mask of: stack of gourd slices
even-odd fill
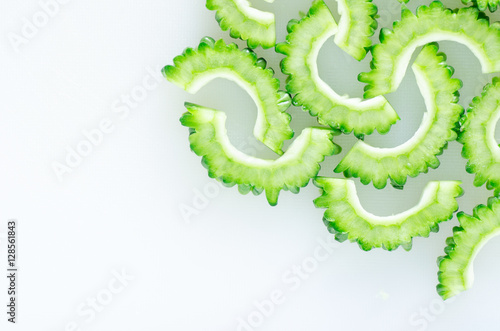
[[[463,146],[463,156],[469,159],[466,171],[476,174],[475,185],[494,190],[496,196],[500,195],[500,149],[495,140],[495,127],[500,117],[500,78],[486,86],[481,96],[475,98],[467,112],[458,104],[461,81],[452,77],[455,70],[445,63],[446,56],[438,51],[437,41],[448,40],[464,44],[478,57],[484,73],[500,72],[500,24],[490,24],[482,9],[495,10],[499,0],[475,1],[473,7],[451,10],[436,1],[427,6],[420,6],[415,14],[402,5],[401,20],[394,23],[392,29],[383,28],[380,33],[380,44],[372,45],[371,39],[377,27],[377,7],[369,0],[337,0],[340,20],[337,24],[330,9],[323,0],[314,0],[308,13],[289,22],[286,41],[277,44],[274,14],[254,9],[247,0],[207,0],[206,8],[216,11],[216,18],[223,30],[230,30],[230,37],[246,40],[249,48],[239,49],[237,45],[207,37],[203,38],[197,48],[188,48],[162,71],[167,79],[193,94],[216,77],[234,81],[251,96],[257,107],[257,118],[254,130],[255,137],[280,156],[274,161],[246,155],[231,144],[225,126],[226,117],[223,112],[190,103],[185,104],[188,111],[181,117],[181,124],[191,129],[189,139],[193,151],[201,157],[210,177],[218,179],[228,186],[237,185],[241,193],[265,194],[270,205],[276,205],[281,189],[297,193],[312,180],[321,189],[321,196],[314,201],[317,208],[325,208],[324,223],[337,240],[357,242],[364,251],[379,248],[393,250],[401,246],[407,250],[411,249],[413,237],[428,235],[439,230],[439,223],[449,220],[458,209],[457,199],[462,193],[459,181],[435,181],[428,183],[418,204],[405,212],[387,217],[378,217],[364,210],[357,196],[355,184],[351,179],[317,177],[324,157],[340,153],[340,147],[332,141],[335,133],[352,133],[360,139],[333,170],[347,178],[356,177],[364,184],[371,183],[380,190],[388,184],[401,189],[409,177],[415,177],[439,166],[438,157],[451,141],[458,140]],[[486,206],[477,206],[472,216],[458,213],[460,227],[455,227],[445,250],[446,256],[439,258],[439,294],[446,299],[470,287],[473,278],[472,263],[481,246],[500,230],[500,198],[491,198]],[[361,138],[376,131],[386,134],[400,117],[383,96],[398,89],[414,52],[423,46],[412,66],[426,109],[421,125],[412,138],[395,148],[380,148],[368,145]],[[340,48],[358,61],[363,60],[370,51],[372,55],[371,71],[359,74],[359,81],[366,83],[364,99],[341,96],[320,78],[317,64],[318,52],[331,36]],[[302,107],[324,127],[305,128],[284,153],[283,143],[294,136],[290,126],[291,116],[286,112],[291,104]],[[280,69],[288,77],[285,91],[279,90],[280,83],[264,59],[258,57],[252,49],[257,47],[272,48],[284,55]]]

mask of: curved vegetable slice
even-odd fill
[[[468,159],[466,170],[470,173],[476,174],[474,182],[474,186],[481,186],[486,183],[488,189],[494,189],[496,195],[500,195],[500,147],[495,139],[495,129],[497,124],[500,119],[500,78],[495,77],[492,84],[486,85],[480,97],[474,98],[464,118],[458,141],[463,144],[462,155]]]
[[[415,177],[420,173],[427,172],[429,168],[437,168],[440,163],[436,156],[441,154],[448,141],[456,140],[457,134],[455,130],[458,125],[463,109],[458,103],[458,91],[462,85],[460,80],[451,78],[454,70],[444,63],[445,55],[437,52],[438,48],[437,44],[429,44],[423,48],[412,67],[416,77],[419,88],[424,98],[427,111],[424,115],[421,125],[413,137],[402,145],[392,148],[379,148],[371,146],[362,141],[357,142],[335,169],[337,173],[343,172],[348,177],[359,177],[363,184],[369,184],[371,180],[376,188],[382,188],[386,186],[388,178],[393,186],[402,187],[406,182],[408,176]]]
[[[373,46],[372,51],[373,59],[371,63],[372,71],[359,74],[359,81],[369,84],[365,87],[365,98],[371,98],[376,96],[390,93],[396,90],[403,78],[412,55],[416,48],[430,42],[445,40],[455,41],[464,44],[474,53],[481,63],[483,73],[490,73],[500,71],[500,35],[498,22],[490,25],[488,20],[476,7],[462,8],[454,11],[445,8],[441,2],[435,1],[428,6],[419,6],[416,16],[403,5],[401,22],[394,22],[394,30],[382,29],[380,33],[380,44]]]
[[[291,118],[289,114],[285,112],[291,104],[290,96],[285,92],[279,90],[280,84],[279,80],[273,77],[274,72],[271,68],[266,69],[267,62],[259,57],[250,49],[239,50],[236,44],[226,44],[222,39],[215,42],[212,38],[204,37],[197,49],[187,48],[182,55],[174,58],[174,66],[166,66],[162,72],[169,81],[181,87],[190,93],[195,93],[202,87],[215,78],[224,78],[235,82],[251,96],[258,108],[257,119],[254,129],[254,136],[278,154],[283,154],[282,150],[283,142],[294,135],[289,125]]]
[[[481,205],[474,208],[473,217],[462,212],[458,213],[458,219],[460,223],[460,227],[453,227],[453,236],[446,240],[447,246],[444,251],[447,254],[438,258],[439,273],[438,271],[439,284],[436,289],[443,299],[447,299],[456,295],[470,288],[474,280],[473,267],[473,262],[476,256],[483,246],[493,237],[500,233],[500,200],[497,198],[489,198],[487,206]]]
[[[301,106],[313,116],[318,116],[319,123],[348,133],[354,131],[355,135],[359,136],[372,133],[375,129],[382,133],[386,133],[399,118],[385,98],[381,96],[370,100],[361,101],[360,99],[341,96],[334,91],[319,77],[317,63],[317,59],[319,51],[326,40],[337,33],[338,27],[329,9],[322,0],[315,0],[307,15],[299,21],[293,19],[288,25],[288,31],[287,42],[276,45],[276,51],[287,56],[281,62],[282,73],[289,75],[287,86],[289,93],[294,94],[293,103]]]
[[[319,177],[313,182],[322,189],[322,195],[314,201],[316,208],[327,208],[323,219],[330,232],[334,233],[337,240],[342,242],[348,239],[352,242],[356,241],[363,250],[369,250],[380,247],[390,251],[396,249],[401,245],[406,250],[410,250],[412,245],[412,238],[417,236],[428,237],[431,231],[436,233],[439,229],[439,223],[451,219],[458,206],[456,200],[462,193],[459,181],[441,181],[429,182],[422,195],[420,202],[414,207],[402,213],[396,215],[385,217],[376,216],[363,209],[357,195],[355,185],[352,180]]]
[[[464,4],[469,4],[471,3],[479,9],[479,10],[484,11],[488,9],[492,12],[496,11],[497,8],[500,2],[499,0],[472,0],[474,1],[466,0],[462,0],[463,5]],[[403,3],[407,3],[410,1],[408,0],[397,0]]]
[[[461,1],[465,4],[473,3],[476,7],[477,6],[479,10],[484,11],[488,9],[492,12],[496,11],[498,6],[500,2],[499,0],[476,0],[472,1],[468,0],[463,0]]]
[[[359,61],[365,58],[367,51],[372,45],[371,38],[377,28],[377,22],[375,18],[377,14],[378,10],[376,5],[372,3],[372,0],[337,0],[340,17],[338,31],[334,39],[335,43],[354,58]]]
[[[238,184],[240,192],[245,194],[251,191],[255,194],[259,194],[265,190],[268,202],[273,206],[277,204],[279,192],[283,189],[298,193],[300,188],[306,186],[311,178],[317,175],[320,169],[320,164],[326,156],[340,153],[340,147],[332,142],[333,133],[330,129],[314,128],[306,128],[278,160],[264,160],[247,155],[238,150],[230,143],[225,126],[226,116],[224,112],[219,111],[188,103],[186,103],[187,112],[181,118],[182,125],[191,128],[190,142],[191,148],[197,155],[202,156],[202,162],[208,170],[210,177],[219,179],[226,184],[230,186]]]
[[[230,30],[230,36],[234,38],[239,38],[247,41],[249,48],[255,48],[260,45],[264,48],[270,48],[275,46],[276,42],[275,17],[273,13],[261,11],[252,7],[248,0],[207,0],[206,7],[210,10],[216,10],[216,19],[223,31]]]

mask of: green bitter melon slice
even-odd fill
[[[326,156],[340,153],[340,147],[332,142],[333,133],[330,129],[318,128],[305,128],[282,156],[275,160],[266,160],[247,155],[237,149],[230,143],[225,126],[226,116],[224,112],[192,104],[186,103],[187,112],[181,118],[182,125],[191,128],[189,137],[191,148],[197,155],[202,157],[202,163],[208,170],[210,178],[217,178],[229,186],[238,185],[240,192],[244,194],[251,192],[258,194],[265,190],[268,203],[273,206],[277,204],[279,192],[283,189],[298,193],[300,188],[306,186],[311,178],[315,177],[320,169],[320,164]]]
[[[250,48],[255,48],[260,45],[264,48],[271,48],[275,46],[276,42],[275,14],[259,10],[251,6],[251,3],[247,0],[207,0],[206,7],[210,10],[216,10],[216,19],[223,31],[230,30],[230,36],[234,38],[239,38],[246,41]]]
[[[377,28],[377,24],[376,17],[378,10],[377,6],[370,0],[337,0],[340,17],[338,31],[335,36],[334,40],[337,45],[358,61],[360,61],[366,57],[367,51],[372,45],[371,38]]]
[[[500,147],[495,139],[495,132],[496,126],[500,118],[500,78],[495,77],[492,83],[485,86],[481,96],[474,98],[467,112],[463,117],[463,122],[461,130],[459,134],[458,141],[463,144],[462,155],[469,160],[466,168],[467,172],[475,174],[474,185],[481,186],[486,183],[487,189],[493,189],[496,195],[500,195]]]
[[[289,93],[294,94],[293,101],[295,105],[301,106],[313,116],[317,116],[320,124],[348,133],[354,131],[355,135],[359,136],[372,133],[375,129],[381,133],[389,132],[390,127],[400,118],[384,97],[380,96],[369,100],[362,100],[339,95],[319,77],[317,62],[318,53],[325,41],[338,32],[338,27],[329,9],[322,0],[315,0],[307,15],[300,20],[292,20],[288,25],[288,31],[287,42],[276,45],[276,51],[286,56],[281,63],[282,73],[289,75],[287,86]]]
[[[492,12],[496,11],[498,6],[500,3],[500,1],[498,0],[462,0],[463,5],[464,4],[471,4],[471,3],[479,9],[479,10],[484,11],[488,9]],[[399,2],[403,3],[407,3],[410,1],[408,0],[398,0]]]
[[[474,1],[466,0],[462,0],[463,4],[468,4],[473,3],[475,7],[476,6],[477,6],[479,10],[484,11],[488,9],[492,12],[496,11],[500,2],[499,0],[472,0]]]
[[[239,50],[235,43],[227,44],[222,39],[217,41],[206,36],[201,41],[197,49],[187,48],[183,54],[174,58],[174,66],[166,66],[163,70],[164,76],[171,82],[181,87],[190,93],[195,93],[202,87],[215,78],[224,78],[235,82],[251,96],[257,107],[257,119],[254,129],[255,137],[278,154],[283,154],[282,150],[283,142],[293,137],[293,132],[289,125],[291,118],[289,114],[285,112],[291,104],[290,96],[285,92],[279,90],[280,84],[279,80],[274,77],[274,71],[270,68],[266,69],[267,62],[259,57],[250,49]]]
[[[427,111],[424,115],[421,125],[413,137],[403,144],[393,148],[379,148],[371,146],[361,140],[357,142],[334,170],[338,173],[343,172],[346,177],[359,177],[363,184],[368,184],[372,181],[375,188],[385,188],[388,178],[394,187],[402,187],[406,182],[408,176],[415,177],[419,174],[427,172],[429,168],[437,168],[440,163],[436,156],[441,154],[448,142],[457,139],[456,129],[463,111],[462,107],[457,104],[458,98],[458,91],[462,85],[460,80],[451,78],[454,70],[444,63],[445,55],[437,52],[438,48],[437,44],[429,44],[423,48],[412,67],[416,77],[418,85],[424,99]]]
[[[439,284],[436,289],[443,299],[448,299],[470,288],[474,280],[473,267],[473,263],[476,256],[483,246],[493,237],[500,233],[500,202],[499,198],[489,198],[487,206],[481,205],[474,208],[472,217],[460,211],[457,216],[461,226],[453,228],[453,236],[446,240],[447,246],[445,250],[446,255],[438,258],[439,273],[438,271]]]
[[[471,50],[481,63],[483,73],[490,73],[500,71],[500,23],[490,24],[487,17],[474,7],[464,8],[453,10],[445,8],[441,2],[435,1],[428,6],[420,6],[415,15],[403,5],[401,21],[395,22],[393,30],[383,28],[380,33],[380,43],[372,47],[372,54],[371,71],[359,74],[359,80],[367,84],[365,88],[365,98],[372,98],[376,96],[390,93],[396,90],[404,76],[412,55],[416,48],[425,44],[435,41],[449,40],[463,44]]]
[[[458,206],[456,198],[462,195],[462,190],[458,181],[439,181],[429,182],[423,192],[420,202],[412,208],[399,214],[386,217],[376,216],[368,212],[362,207],[356,192],[356,186],[352,180],[319,177],[313,182],[322,189],[322,195],[314,201],[316,208],[327,208],[323,219],[330,232],[334,233],[337,240],[342,242],[348,239],[352,242],[357,242],[363,250],[369,250],[381,247],[387,250],[397,249],[401,245],[406,251],[412,248],[412,238],[419,236],[428,237],[431,231],[436,233],[439,229],[439,223],[451,219]]]

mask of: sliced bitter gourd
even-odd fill
[[[354,131],[355,135],[361,136],[365,134],[371,134],[375,129],[382,133],[388,132],[390,128],[399,118],[385,98],[381,96],[370,100],[362,100],[338,95],[319,77],[317,63],[318,52],[326,40],[337,33],[338,27],[329,9],[322,0],[315,0],[307,15],[299,21],[293,19],[288,25],[288,31],[287,42],[276,45],[276,51],[287,56],[281,62],[282,73],[289,75],[287,89],[291,94],[295,94],[293,98],[293,103],[302,107],[313,116],[318,116],[319,123],[348,133]]]
[[[280,84],[279,80],[273,77],[275,72],[270,68],[266,69],[267,62],[259,57],[250,49],[239,50],[236,44],[226,44],[222,39],[215,42],[212,38],[204,37],[200,43],[197,49],[187,48],[182,55],[174,58],[174,66],[167,66],[163,69],[163,73],[169,81],[183,88],[190,93],[195,93],[207,83],[216,78],[224,78],[235,82],[249,93],[257,107],[257,118],[254,130],[255,137],[278,154],[283,154],[282,149],[283,142],[294,135],[289,125],[291,118],[289,114],[285,112],[291,104],[290,96],[285,92],[279,90]]]
[[[278,160],[268,160],[252,157],[241,152],[230,143],[225,126],[226,116],[223,112],[192,104],[186,103],[187,112],[181,117],[181,123],[191,129],[190,142],[191,148],[197,155],[202,156],[202,162],[208,170],[210,177],[219,179],[229,186],[238,185],[241,193],[247,193],[251,191],[255,194],[259,194],[265,190],[268,202],[272,205],[276,205],[279,193],[283,188],[294,193],[298,193],[300,188],[306,186],[311,178],[315,177],[320,169],[320,164],[326,156],[340,153],[340,147],[332,142],[333,134],[331,130],[320,128],[306,128]]]
[[[255,48],[260,45],[264,48],[269,48],[274,47],[276,43],[275,16],[273,13],[261,11],[252,7],[248,0],[207,0],[206,7],[210,10],[216,10],[216,19],[223,31],[230,29],[230,33],[231,37],[245,40],[250,48]]]
[[[460,223],[460,227],[453,227],[453,236],[446,240],[447,246],[444,251],[446,255],[438,258],[438,262],[439,270],[438,274],[439,282],[436,289],[443,299],[447,299],[456,295],[470,288],[474,280],[473,267],[473,262],[476,256],[481,249],[491,238],[500,233],[500,202],[499,198],[489,198],[487,206],[481,205],[474,208],[473,217],[462,212],[458,213],[458,219]]]
[[[475,7],[463,8],[452,11],[444,7],[441,2],[436,1],[427,6],[419,6],[416,16],[403,5],[401,21],[395,22],[393,30],[381,29],[380,38],[381,43],[372,47],[373,58],[370,72],[359,74],[359,81],[369,84],[365,87],[365,97],[370,98],[395,91],[402,81],[413,52],[418,47],[433,41],[449,40],[461,43],[468,47],[480,61],[483,73],[490,73],[500,71],[500,35],[498,23],[490,24],[487,18]]]
[[[410,250],[412,245],[412,238],[417,236],[428,237],[431,231],[436,233],[439,229],[438,223],[451,219],[458,206],[456,200],[463,192],[458,181],[441,181],[429,182],[424,191],[420,201],[416,206],[402,213],[396,215],[385,217],[376,216],[363,209],[358,198],[355,185],[352,180],[319,177],[313,182],[322,189],[322,196],[313,201],[317,208],[327,208],[323,219],[330,232],[334,233],[337,240],[342,242],[348,239],[352,242],[356,241],[363,250],[368,250],[379,247],[389,250],[397,249],[401,245],[406,250]]]
[[[500,119],[500,78],[495,77],[492,84],[486,85],[480,97],[474,98],[467,112],[463,117],[463,124],[458,139],[463,145],[462,155],[468,159],[467,168],[467,172],[476,174],[474,182],[475,186],[481,186],[486,183],[488,189],[495,189],[495,195],[500,195],[500,147],[495,139],[495,129],[497,124]]]
[[[499,0],[462,0],[463,5],[464,4],[469,4],[471,3],[479,9],[479,10],[484,11],[488,9],[492,12],[496,11],[497,8],[500,2]],[[403,3],[407,3],[410,1],[408,0],[397,0]]]
[[[422,123],[413,137],[402,145],[392,148],[381,148],[373,147],[362,141],[357,142],[334,170],[338,173],[343,172],[348,177],[359,177],[363,184],[369,184],[371,180],[376,188],[382,188],[386,186],[388,178],[393,186],[402,187],[406,182],[407,176],[416,177],[419,173],[428,172],[428,167],[437,168],[440,163],[436,156],[441,154],[448,141],[453,141],[458,137],[455,130],[458,125],[463,109],[458,103],[458,91],[462,85],[460,80],[451,78],[454,69],[444,64],[445,56],[441,53],[437,53],[438,49],[437,44],[429,44],[423,48],[412,67],[416,77],[419,88],[424,98],[427,111],[424,115]]]
[[[365,58],[368,49],[372,46],[371,38],[377,28],[377,22],[375,18],[378,10],[376,5],[372,3],[372,0],[337,0],[340,17],[338,31],[334,39],[335,43],[354,58],[359,61]]]
[[[500,2],[499,0],[472,0],[474,1],[467,0],[463,0],[461,1],[465,4],[473,3],[476,7],[477,6],[479,10],[484,11],[488,9],[492,12],[496,11],[498,6]]]

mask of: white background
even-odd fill
[[[7,282],[2,276],[0,286],[0,326],[1,330],[192,331],[238,330],[239,321],[254,318],[258,325],[254,330],[282,331],[371,330],[496,330],[500,321],[497,302],[500,292],[500,242],[497,238],[484,247],[475,263],[476,278],[473,288],[453,301],[442,304],[435,290],[437,282],[436,258],[440,256],[457,218],[442,225],[440,232],[427,239],[417,238],[410,252],[362,251],[353,243],[334,244],[332,253],[301,280],[290,283],[292,269],[313,258],[321,240],[331,240],[322,221],[323,210],[315,209],[312,202],[320,193],[312,184],[296,195],[283,191],[277,207],[270,207],[263,196],[241,196],[235,188],[225,188],[198,203],[197,215],[183,218],[180,208],[194,207],[198,193],[215,187],[188,144],[188,130],[178,123],[186,100],[227,111],[229,133],[235,145],[265,158],[271,155],[251,136],[256,110],[249,96],[234,84],[218,79],[194,96],[154,76],[187,46],[195,47],[204,35],[231,41],[228,33],[221,31],[204,1],[143,0],[73,1],[60,5],[53,15],[16,48],[9,40],[43,11],[39,1],[3,1],[0,5],[0,80],[1,88],[0,131],[0,233],[5,235],[7,219],[19,220],[19,301],[17,326],[6,322]],[[459,144],[453,141],[441,159],[441,168],[410,180],[402,192],[389,187],[381,191],[356,183],[362,204],[369,211],[379,215],[398,213],[416,204],[427,181],[461,179],[466,193],[459,201],[461,210],[471,214],[473,206],[485,202],[492,192],[472,186],[473,176],[466,174]],[[417,129],[425,109],[411,69],[397,92],[387,96],[402,119],[387,136],[366,138],[376,146],[395,146],[407,140]],[[359,63],[347,56],[330,40],[320,53],[321,76],[339,92],[361,97],[363,85],[356,80],[357,73],[368,70],[370,57]],[[465,107],[493,75],[481,75],[479,63],[465,47],[444,41],[441,48],[464,83],[461,102]],[[98,129],[103,119],[114,126],[70,172],[58,177],[52,168],[56,162],[64,164],[69,151],[88,139],[83,133]],[[310,0],[277,1],[273,5],[256,0],[255,7],[277,12],[278,41],[284,41],[286,22],[309,8]],[[378,0],[383,27],[400,17],[397,0]],[[351,135],[335,139],[345,151],[326,160],[320,175],[333,175],[332,169],[355,141]],[[317,122],[299,109],[292,106],[293,127],[296,132]],[[144,84],[153,85],[143,100],[127,108],[121,100]],[[284,299],[265,316],[259,313],[254,302],[264,303],[278,290]],[[257,52],[278,72],[282,56],[259,48]],[[132,277],[109,298],[109,285],[119,272]],[[1,261],[6,261],[5,236],[1,236]],[[459,0],[449,0],[448,6],[461,5]],[[412,0],[411,9],[424,1]],[[96,297],[97,307],[88,305]],[[334,0],[326,2],[335,10]]]

